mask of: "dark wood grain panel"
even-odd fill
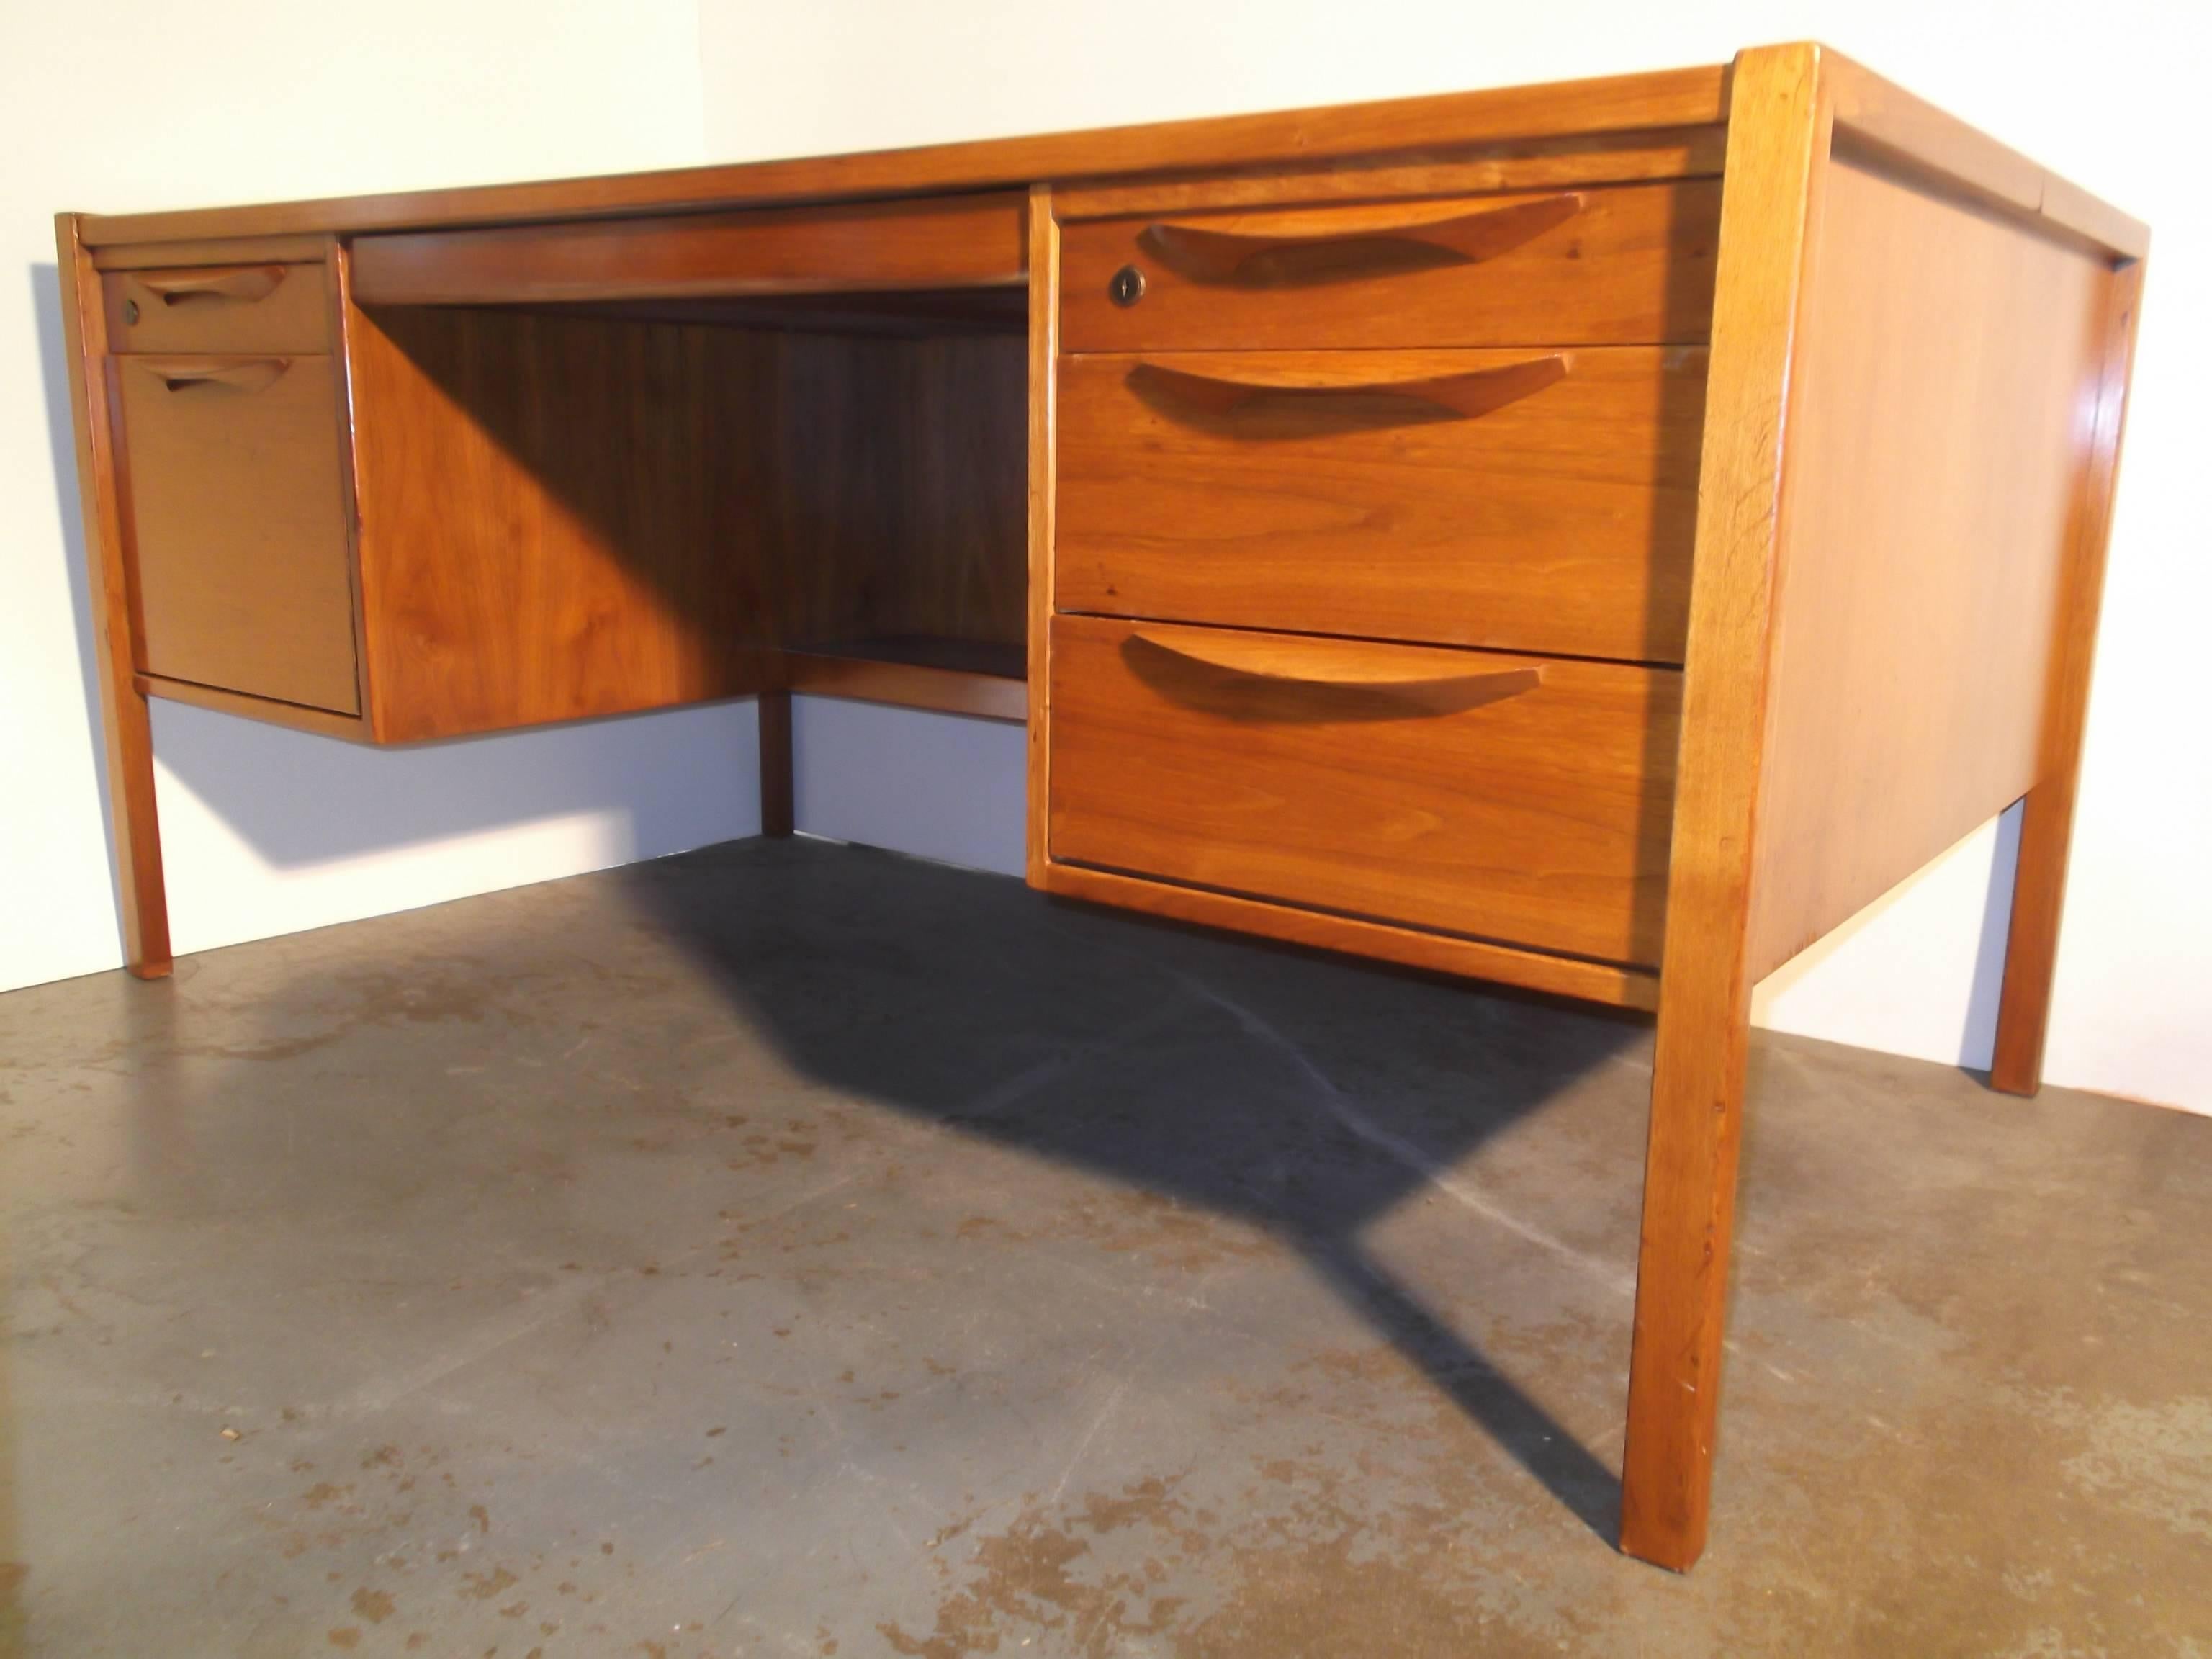
[[[1680,661],[1687,605],[1705,361],[1701,348],[1571,350],[1568,352],[1336,352],[1067,357],[1060,366],[1056,604],[1067,611],[1642,660]],[[1462,377],[1480,393],[1485,377],[1547,368],[1558,376],[1501,390],[1502,404],[1468,416],[1399,391]],[[1226,410],[1182,395],[1181,375],[1253,393]]]
[[[381,740],[409,740],[741,695],[778,684],[775,647],[889,633],[1018,642],[1023,636],[1023,343],[1017,337],[845,337],[488,309],[384,307],[356,311],[350,329],[373,710]]]
[[[1680,680],[1673,671],[1060,616],[1052,624],[1050,857],[1236,893],[1618,963],[1650,964],[1659,951]]]

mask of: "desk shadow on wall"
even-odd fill
[[[106,757],[83,527],[78,493],[75,433],[62,314],[58,267],[52,263],[32,263],[27,271],[39,343],[41,375],[66,577],[80,668],[79,688],[91,743],[112,891],[117,883],[112,805],[106,785]]]
[[[619,856],[647,857],[751,830],[754,819],[750,707],[700,705],[654,720],[636,717],[393,749],[374,749],[157,699],[154,705],[155,750],[161,767],[271,866],[295,870],[368,854],[422,846],[557,818],[596,817],[599,837]],[[76,447],[57,265],[41,262],[28,268],[39,341],[57,503],[80,670],[77,686],[92,743],[111,884],[116,876],[89,581],[77,489]],[[719,746],[725,755],[712,787],[701,787],[701,759]],[[181,850],[183,823],[170,823],[170,851]]]

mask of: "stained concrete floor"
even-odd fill
[[[2201,1655],[2212,1639],[2212,1121],[2062,1091],[2022,1103],[1954,1071],[1788,1039],[1757,1043],[1717,1503],[1706,1560],[1680,1579],[1612,1551],[1650,1034],[1645,1024],[1053,904],[1004,879],[805,841],[747,844],[191,958],[163,986],[105,975],[0,996],[0,1115],[10,1277],[0,1407],[18,1642],[45,1656],[955,1656]]]

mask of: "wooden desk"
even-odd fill
[[[169,969],[146,699],[165,696],[366,743],[410,742],[749,694],[760,697],[764,828],[791,830],[789,692],[806,690],[1027,721],[1030,883],[1047,891],[1658,1013],[1625,1474],[1622,1547],[1686,1569],[1705,1540],[1751,985],[2011,802],[2027,799],[1992,1084],[2037,1087],[2145,229],[1832,52],[1801,45],[1744,52],[1730,66],[1312,112],[563,183],[58,222],[125,923],[134,973]]]

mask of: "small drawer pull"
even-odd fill
[[[281,357],[228,358],[144,358],[134,360],[136,366],[160,379],[169,392],[177,392],[195,386],[220,385],[249,393],[261,392],[281,379],[289,367],[289,359]]]
[[[1433,714],[1462,712],[1525,693],[1541,685],[1541,668],[1527,664],[1440,673],[1428,665],[1410,668],[1365,650],[1347,653],[1340,646],[1283,636],[1222,632],[1217,635],[1180,629],[1168,637],[1139,627],[1129,635],[1132,644],[1224,673],[1291,688],[1316,688],[1351,699],[1351,711],[1380,718],[1395,711],[1389,705],[1412,705]]]
[[[1224,416],[1248,405],[1285,399],[1304,403],[1378,398],[1405,399],[1459,418],[1475,418],[1540,392],[1565,377],[1572,366],[1570,354],[1554,353],[1523,361],[1446,375],[1349,382],[1279,377],[1244,378],[1205,374],[1141,359],[1129,371],[1129,380],[1140,394],[1149,391],[1194,410]]]
[[[1369,226],[1321,234],[1231,232],[1166,222],[1152,223],[1138,236],[1139,242],[1175,270],[1194,281],[1262,288],[1358,278],[1406,267],[1408,253],[1421,264],[1480,262],[1515,248],[1575,216],[1585,204],[1580,192],[1562,193],[1432,221]]]
[[[286,278],[286,267],[272,265],[204,270],[147,272],[137,276],[137,284],[161,298],[165,306],[173,307],[194,300],[230,301],[253,304],[269,296]]]

